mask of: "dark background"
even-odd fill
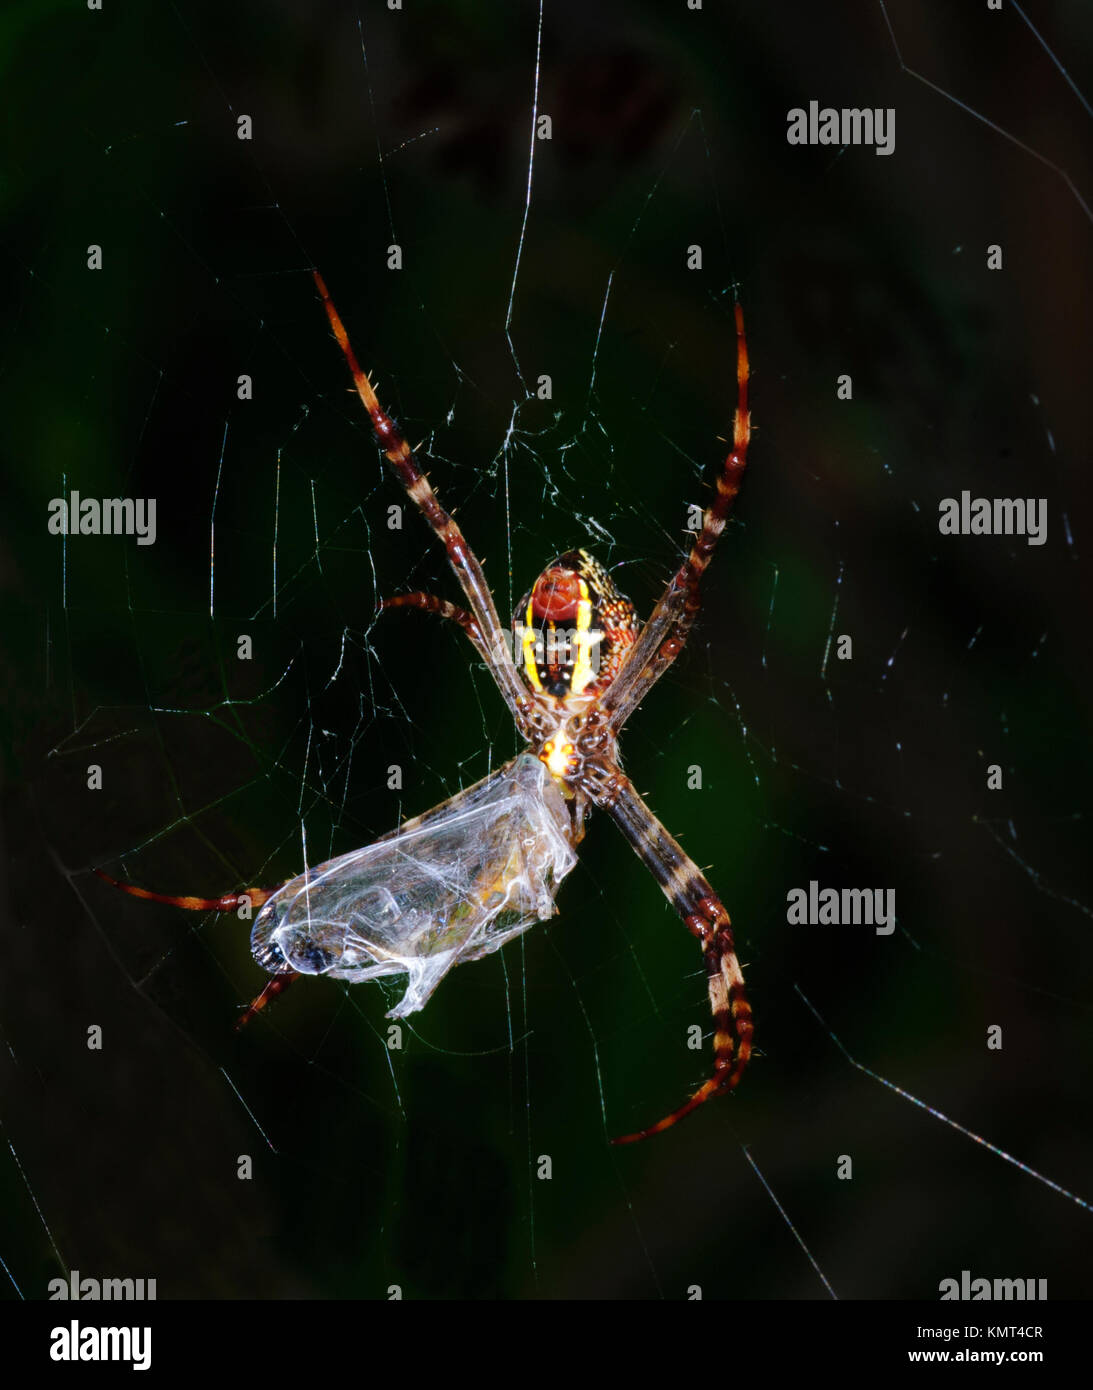
[[[156,1278],[163,1297],[486,1297],[827,1297],[789,1222],[841,1298],[931,1298],[949,1275],[1047,1278],[1051,1298],[1090,1295],[1093,1214],[856,1069],[844,1053],[1087,1201],[1090,1186],[1089,551],[1089,110],[1014,5],[717,3],[545,5],[539,102],[554,139],[538,143],[511,333],[526,383],[550,373],[554,400],[527,402],[504,330],[526,192],[537,13],[532,4],[179,4],[21,9],[3,18],[2,334],[4,794],[0,1202],[4,1296],[41,1298],[57,1273]],[[447,981],[389,1054],[382,990],[308,981],[238,1037],[235,1012],[262,984],[241,923],[123,899],[90,875],[95,865],[165,892],[212,893],[291,877],[308,861],[350,850],[473,781],[516,749],[510,720],[458,631],[410,613],[372,621],[377,596],[420,587],[457,597],[442,554],[417,519],[386,529],[399,490],[383,471],[312,287],[310,267],[320,266],[361,355],[483,559],[504,613],[554,553],[590,544],[646,614],[682,552],[687,502],[704,501],[732,421],[734,286],[747,312],[756,435],[739,512],[710,571],[702,623],[623,741],[629,772],[726,898],[747,972],[760,1050],[740,1090],[654,1142],[616,1151],[608,1137],[653,1121],[703,1078],[708,1058],[685,1048],[688,1026],[709,1024],[698,953],[650,878],[607,822],[593,824],[554,921]],[[786,111],[809,102],[896,108],[896,153],[787,146]],[[158,499],[158,542],[48,536],[47,502],[70,491]],[[1048,540],[938,537],[937,503],[961,491],[1048,498]],[[809,883],[896,889],[897,934],[785,924],[786,891]],[[1080,3],[1028,5],[1026,14],[1081,93],[1091,91],[1091,27]],[[823,660],[830,630],[853,636],[853,661]],[[404,272],[385,269],[389,242],[403,245]],[[986,791],[987,764],[1004,766],[1004,790]],[[386,789],[388,763],[404,766],[403,793]],[[255,660],[236,661],[238,634],[254,638]],[[236,400],[238,374],[254,377],[254,401]],[[684,270],[689,244],[703,246],[702,272]]]

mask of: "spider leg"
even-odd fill
[[[203,898],[192,896],[176,896],[161,894],[119,881],[97,868],[92,871],[110,885],[138,899],[154,901],[193,911],[232,911],[246,901],[253,907],[260,907],[278,890],[272,889],[251,888],[216,898]],[[298,975],[296,971],[286,969],[271,978],[242,1014],[236,1025],[236,1032],[240,1030],[274,998],[281,994]]]
[[[736,954],[729,915],[704,875],[649,809],[629,781],[618,769],[608,764],[607,790],[596,801],[609,815],[660,884],[661,888],[692,934],[700,941],[707,973],[709,1001],[714,1021],[714,1063],[712,1076],[681,1106],[645,1129],[611,1140],[615,1145],[634,1142],[666,1130],[714,1096],[736,1087],[751,1056],[753,1026],[741,968]]]
[[[235,1026],[235,1031],[239,1032],[262,1010],[268,1005],[270,1001],[284,992],[294,980],[300,978],[300,973],[293,970],[287,970],[272,977],[241,1015]]]
[[[749,366],[742,307],[735,305],[738,398],[734,416],[733,441],[717,481],[716,497],[704,513],[702,528],[693,545],[689,556],[670,582],[633,647],[629,651],[616,678],[600,698],[598,707],[608,715],[608,727],[615,735],[681,651],[700,608],[699,586],[738,494],[746,465],[751,429],[748,402]]]
[[[217,898],[203,898],[189,895],[175,896],[162,894],[118,881],[96,867],[93,872],[104,881],[130,896],[174,906],[193,911],[213,911],[222,912],[237,909],[246,899],[252,907],[261,907],[278,889],[247,888],[237,893],[230,893]]]
[[[480,564],[453,518],[443,509],[403,435],[382,408],[368,378],[359,365],[344,326],[319,272],[312,272],[331,327],[352,374],[355,388],[370,418],[376,439],[407,493],[445,548],[451,565],[462,588],[479,629],[493,678],[519,725],[522,712],[532,704],[512,661],[507,639]]]
[[[379,610],[408,607],[435,614],[440,617],[454,621],[462,628],[472,643],[483,657],[488,660],[488,655],[477,623],[470,613],[446,600],[423,592],[405,593],[381,600]]]

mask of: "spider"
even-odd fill
[[[322,277],[314,271],[314,282],[376,439],[401,484],[445,549],[469,607],[421,592],[389,597],[379,608],[412,607],[458,623],[485,663],[528,748],[502,768],[371,845],[311,869],[276,889],[251,888],[215,899],[165,896],[95,873],[133,896],[204,912],[261,907],[252,929],[252,954],[273,977],[240,1018],[240,1027],[301,974],[326,974],[353,981],[405,973],[410,983],[392,1018],[418,1010],[453,964],[482,957],[553,911],[557,887],[573,865],[591,806],[605,811],[652,874],[702,949],[714,1026],[712,1076],[681,1105],[645,1129],[611,1140],[618,1145],[667,1130],[710,1098],[737,1086],[751,1054],[753,1026],[728,914],[706,877],[644,803],[620,765],[617,741],[625,722],[679,654],[700,608],[699,586],[740,488],[750,436],[747,347],[741,306],[735,305],[737,398],[732,443],[695,543],[643,626],[603,566],[584,550],[567,551],[545,568],[516,610],[510,646],[479,562],[454,519],[442,508],[406,439],[382,407],[357,359]]]

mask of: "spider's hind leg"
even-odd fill
[[[711,1098],[736,1087],[749,1060],[752,1048],[753,1024],[742,973],[736,953],[729,915],[703,874],[644,803],[628,779],[615,767],[604,783],[608,790],[599,802],[661,885],[662,891],[702,946],[714,1029],[714,1063],[712,1076],[682,1105],[647,1128],[612,1140],[614,1145],[635,1142],[666,1130]]]
[[[737,1085],[751,1056],[753,1027],[751,1009],[745,994],[743,977],[736,954],[727,912],[716,897],[701,900],[698,912],[685,918],[687,927],[703,941],[703,954],[707,972],[709,998],[714,1021],[714,1074],[682,1105],[647,1128],[612,1140],[615,1145],[636,1142],[668,1129],[712,1097]]]

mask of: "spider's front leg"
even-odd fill
[[[333,332],[349,368],[357,392],[371,422],[373,433],[394,473],[412,501],[445,548],[451,567],[469,604],[469,615],[460,608],[454,611],[469,618],[481,636],[481,644],[477,643],[499,690],[523,732],[529,701],[510,654],[509,646],[480,563],[453,517],[440,505],[407,440],[381,405],[368,377],[360,367],[343,324],[320,274],[312,273]],[[469,627],[463,624],[470,638],[475,641]]]
[[[595,802],[610,815],[628,842],[657,879],[669,901],[702,945],[714,1031],[714,1064],[712,1076],[681,1106],[645,1129],[612,1140],[614,1144],[632,1143],[668,1129],[710,1098],[737,1085],[750,1058],[753,1032],[751,1009],[746,996],[742,971],[736,953],[729,915],[706,878],[640,798],[630,781],[616,766],[605,761],[597,770]]]
[[[487,654],[481,631],[475,619],[470,613],[447,600],[430,594],[418,591],[412,593],[396,595],[380,601],[378,611],[401,608],[410,608],[429,613],[455,622],[461,627],[480,654],[485,658]]]
[[[721,537],[737,497],[746,468],[751,431],[751,419],[748,404],[749,361],[741,305],[735,305],[737,401],[734,417],[732,445],[717,480],[715,498],[705,510],[702,527],[684,564],[673,577],[636,642],[626,654],[621,670],[600,699],[600,709],[609,716],[610,730],[616,737],[633,711],[682,650],[700,609],[700,584]]]

